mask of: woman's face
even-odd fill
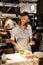
[[[21,24],[24,25],[28,22],[28,16],[21,16]]]

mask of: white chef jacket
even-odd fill
[[[9,19],[5,22],[5,26],[7,26],[9,23],[11,29],[14,25],[12,20],[10,19]]]
[[[10,27],[7,27],[7,29],[10,29],[11,29],[11,30],[9,30],[11,35],[11,32],[12,28],[15,26],[13,25],[17,23],[16,22],[10,19],[9,19],[6,21],[4,26],[7,26],[9,24]]]
[[[32,38],[32,32],[31,25],[28,25],[26,29],[24,30],[21,29],[19,25],[16,25],[12,30],[11,36],[11,40],[14,40],[16,37],[17,44],[18,44],[22,47],[18,50],[22,50],[20,49],[25,50],[31,50],[31,47],[29,43],[29,38]]]

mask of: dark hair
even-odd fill
[[[20,14],[22,15],[20,16],[28,16],[29,18],[28,12],[24,12]]]
[[[9,19],[9,17],[7,17],[6,16],[5,21]]]
[[[19,15],[24,16],[28,16],[29,19],[29,17],[28,12],[24,12]],[[21,19],[19,19],[18,24],[20,27],[21,23]],[[27,28],[28,23],[24,25],[26,26]]]

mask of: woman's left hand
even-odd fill
[[[32,41],[31,40],[30,45],[35,45],[35,43],[36,42]]]

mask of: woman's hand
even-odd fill
[[[31,37],[30,40],[30,45],[35,45],[35,43]]]
[[[35,45],[35,42],[34,41],[30,41],[30,45]]]
[[[21,46],[17,44],[16,47],[18,50],[22,47]]]

